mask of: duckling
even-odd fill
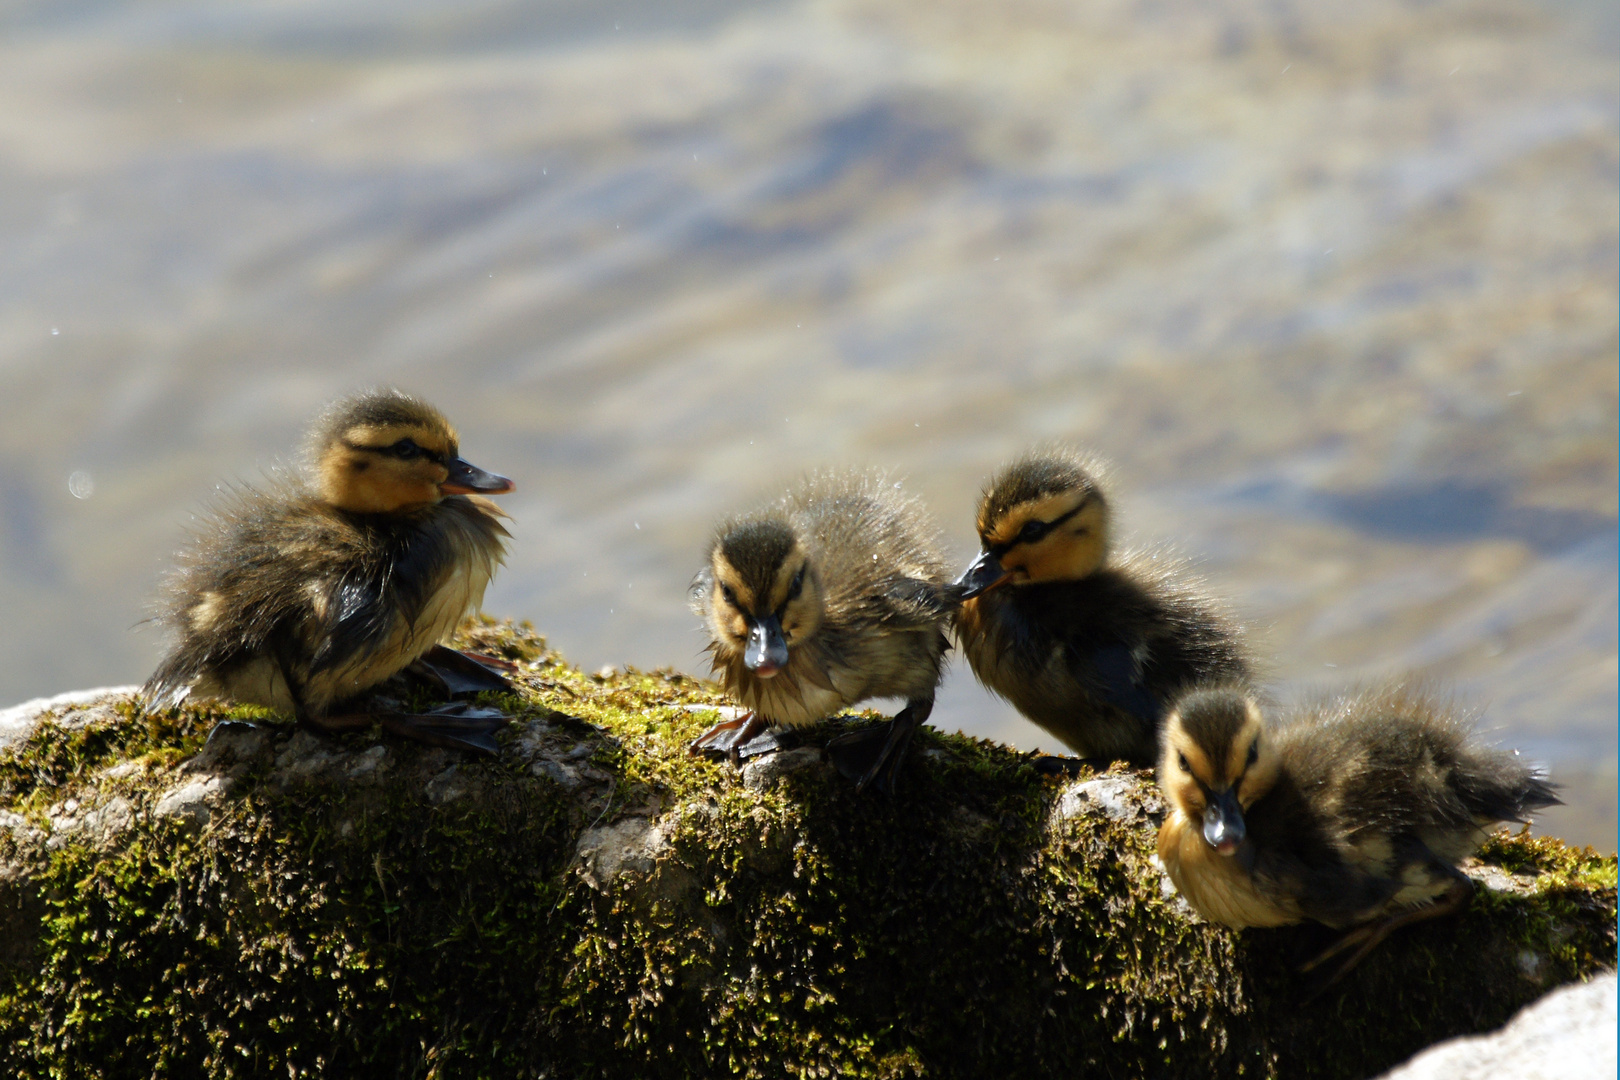
[[[962,604],[954,625],[957,637],[977,678],[1085,759],[1151,766],[1158,756],[1157,731],[1167,705],[1181,688],[1209,680],[1246,681],[1251,671],[1238,631],[1213,600],[1199,594],[1178,562],[1157,554],[1110,554],[1111,510],[1096,461],[1062,447],[1033,452],[998,472],[980,499],[976,523],[983,551],[951,587]]]
[[[1254,697],[1242,687],[1222,686],[1195,690],[1180,700],[1166,722],[1158,780],[1171,805],[1158,837],[1159,857],[1179,891],[1203,917],[1233,927],[1272,927],[1309,920],[1346,933],[1301,969],[1309,970],[1349,950],[1320,989],[1337,981],[1396,928],[1460,910],[1472,895],[1472,884],[1455,864],[1473,853],[1495,822],[1525,821],[1534,810],[1558,803],[1552,784],[1509,752],[1474,746],[1467,722],[1420,691],[1397,685],[1352,693],[1302,711],[1280,724],[1267,727]]]
[[[762,736],[763,747],[749,741],[762,732],[808,727],[843,708],[873,697],[903,696],[908,704],[890,722],[874,759],[868,732],[854,732],[834,740],[828,751],[842,772],[858,779],[858,789],[891,792],[912,734],[930,715],[948,645],[945,630],[952,608],[945,595],[946,568],[933,528],[921,505],[876,471],[817,474],[767,509],[722,523],[710,546],[707,566],[694,578],[690,598],[709,631],[712,668],[727,689],[751,712],[717,725],[692,743],[693,752],[774,749],[774,736]]]
[[[307,453],[312,476],[272,475],[267,490],[237,489],[213,513],[167,583],[161,618],[176,642],[143,689],[154,708],[176,704],[191,695],[265,705],[319,729],[338,730],[381,721],[387,730],[421,741],[494,753],[492,732],[508,719],[491,711],[452,706],[436,714],[342,715],[339,707],[420,660],[453,691],[510,686],[492,672],[438,645],[481,600],[487,584],[505,554],[503,512],[481,495],[513,491],[512,481],[480,469],[459,457],[457,433],[441,413],[425,402],[392,390],[337,401],[312,426]]]

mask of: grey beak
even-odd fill
[[[1246,837],[1246,826],[1235,792],[1230,788],[1215,795],[1207,805],[1203,819],[1203,834],[1206,842],[1221,855],[1232,855]]]
[[[439,488],[446,494],[464,494],[473,493],[498,494],[512,491],[515,486],[511,479],[484,470],[459,457],[454,457],[447,464],[449,475]]]
[[[779,621],[775,615],[768,615],[751,622],[749,636],[743,659],[745,667],[761,676],[771,676],[788,662],[788,650]]]
[[[1006,581],[1012,575],[1001,566],[997,557],[988,551],[983,551],[950,586],[956,600],[965,601],[981,595]]]

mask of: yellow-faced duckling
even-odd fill
[[[858,777],[858,787],[890,791],[914,729],[930,714],[948,643],[944,633],[952,607],[945,597],[946,568],[934,530],[920,504],[879,473],[849,472],[817,475],[772,506],[721,525],[709,549],[708,565],[694,578],[691,600],[711,636],[712,666],[723,684],[752,714],[717,725],[694,742],[693,749],[726,752],[774,749],[774,739],[760,732],[807,727],[845,707],[873,697],[903,697],[908,703],[878,738],[862,731],[837,738],[828,750],[843,773]]]
[[[1032,453],[998,472],[980,500],[976,523],[983,551],[952,586],[963,603],[956,619],[956,634],[977,678],[1083,758],[1148,766],[1157,761],[1159,724],[1170,701],[1183,688],[1210,680],[1244,681],[1250,670],[1237,630],[1213,600],[1200,594],[1175,560],[1149,554],[1110,554],[1111,513],[1096,463],[1070,450],[1055,448]]]
[[[1179,891],[1203,917],[1234,928],[1280,926],[1309,920],[1346,933],[1303,967],[1307,971],[1348,950],[1324,985],[1337,981],[1395,928],[1460,910],[1473,888],[1456,864],[1477,849],[1490,825],[1525,820],[1535,810],[1558,802],[1551,785],[1512,753],[1473,745],[1470,726],[1455,713],[1419,692],[1397,686],[1353,693],[1300,712],[1268,728],[1253,697],[1240,687],[1215,687],[1193,691],[1177,703],[1165,726],[1158,780],[1172,807],[1157,838],[1160,858]]]
[[[340,715],[341,706],[421,659],[452,692],[508,686],[493,673],[438,645],[481,602],[486,585],[505,554],[503,512],[480,495],[510,492],[514,484],[460,458],[457,433],[436,408],[394,390],[365,394],[333,404],[312,429],[308,451],[310,477],[275,475],[266,490],[242,488],[229,495],[204,526],[168,583],[161,617],[177,640],[143,690],[155,706],[172,705],[191,695],[263,705],[294,716],[303,724],[334,731],[380,720],[387,730],[425,742],[494,752],[492,732],[507,719],[489,711],[453,707],[431,714]]]

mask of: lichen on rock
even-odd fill
[[[467,1076],[1369,1076],[1448,1036],[1490,1029],[1548,989],[1614,966],[1616,860],[1525,835],[1498,834],[1469,871],[1482,886],[1466,913],[1398,933],[1334,990],[1306,1005],[1292,958],[1313,943],[1309,930],[1231,932],[1200,921],[1166,886],[1152,842],[1164,806],[1146,773],[1110,772],[1063,783],[1041,777],[1023,754],[958,735],[922,732],[895,800],[859,798],[819,753],[834,724],[801,747],[735,768],[689,757],[683,747],[725,705],[715,686],[671,671],[580,673],[525,627],[484,622],[467,627],[468,642],[522,663],[517,691],[491,699],[516,716],[494,761],[382,739],[378,732],[320,738],[254,709],[141,711],[127,696],[55,704],[13,724],[0,756],[0,1072],[21,1077],[338,1075]]]

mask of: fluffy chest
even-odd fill
[[[1302,917],[1296,904],[1287,898],[1269,896],[1259,888],[1253,875],[1234,857],[1223,856],[1213,850],[1203,839],[1200,826],[1173,809],[1161,827],[1158,843],[1160,859],[1181,894],[1202,917],[1235,929],[1252,926],[1271,927],[1300,922]]]
[[[727,688],[743,706],[761,715],[774,727],[801,727],[811,725],[866,696],[860,681],[852,678],[853,673],[840,665],[829,665],[813,643],[807,643],[791,651],[789,662],[780,672],[768,679],[758,678],[743,665],[740,653],[716,665]]]
[[[425,599],[420,612],[409,628],[403,647],[406,652],[413,651],[412,658],[448,636],[468,613],[480,607],[493,570],[487,560],[479,558],[460,559],[452,565],[442,581]]]
[[[494,567],[483,558],[469,558],[453,563],[423,600],[414,618],[407,618],[405,611],[396,613],[388,635],[373,649],[361,651],[348,661],[312,675],[308,691],[311,706],[320,711],[332,703],[354,695],[389,678],[451,634],[463,618],[480,606]]]
[[[746,687],[740,688],[737,696],[742,703],[768,720],[773,727],[802,727],[812,725],[843,708],[847,702],[838,691],[801,681],[794,683],[785,681],[780,675],[768,680],[750,679]]]

